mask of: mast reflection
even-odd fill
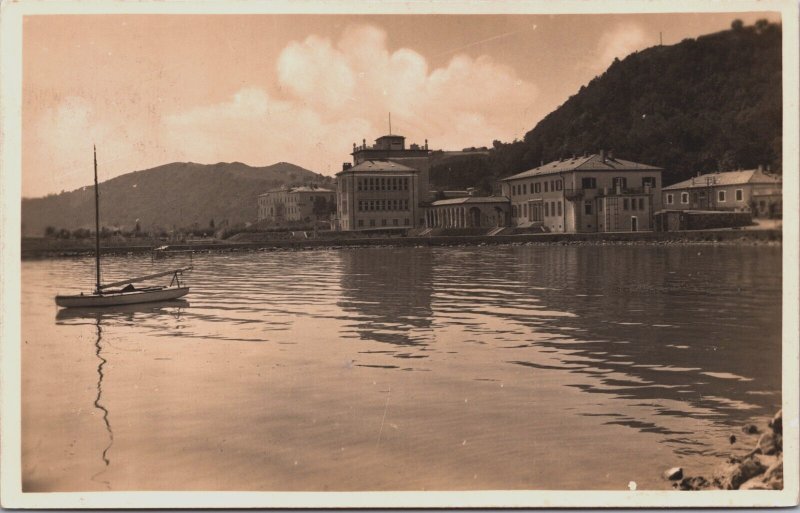
[[[168,314],[179,320],[183,309],[190,305],[186,300],[173,300],[171,301],[113,307],[60,309],[56,316],[56,323],[68,325],[93,325],[96,331],[95,348],[95,355],[98,361],[97,370],[97,382],[96,387],[97,393],[93,402],[94,408],[101,412],[104,426],[108,436],[108,441],[101,453],[103,468],[92,476],[92,480],[104,483],[107,489],[111,489],[110,481],[96,479],[107,471],[111,463],[110,452],[114,442],[114,434],[111,423],[111,417],[108,404],[103,399],[103,384],[106,377],[106,367],[108,360],[103,354],[103,340],[104,326],[113,326],[119,323],[129,323],[137,316],[145,315],[150,317]]]

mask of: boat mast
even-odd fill
[[[95,293],[100,294],[101,292],[100,256],[100,238],[99,215],[99,199],[98,180],[97,169],[96,146],[93,146],[94,152],[94,181],[95,203],[96,239],[96,286]]]

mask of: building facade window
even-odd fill
[[[560,201],[558,201],[557,205],[558,211],[557,213],[559,217],[560,216],[562,215],[562,202]]]
[[[644,204],[644,198],[639,198],[638,201],[639,206],[639,210],[643,210],[642,211],[645,209]]]
[[[596,189],[597,185],[596,184],[596,179],[593,177],[585,177],[581,179],[581,185],[582,189]]]
[[[549,205],[546,201],[544,204],[544,215],[545,217],[549,217]]]
[[[681,203],[684,204],[688,204],[689,202],[689,193],[687,192],[682,192],[681,195]]]
[[[719,191],[718,192],[718,202],[725,202],[726,200],[726,191],[722,190],[721,190]]]
[[[643,177],[642,180],[642,186],[643,188],[648,186],[652,188],[656,188],[656,178],[654,177]]]
[[[358,225],[359,227],[363,227],[364,226],[363,219],[359,219],[358,221]]]
[[[523,193],[521,194],[526,195],[528,193],[527,190],[527,183],[525,184],[523,184]]]
[[[541,191],[541,183],[537,182],[535,183],[534,184],[534,192],[536,193],[540,193]]]
[[[612,184],[615,189],[617,188],[622,189],[626,189],[627,179],[624,177],[614,177],[612,180]]]
[[[667,194],[666,197],[666,203],[670,205],[674,204],[673,203],[673,194]]]
[[[532,204],[531,207],[532,213],[531,217],[532,221],[537,222],[541,222],[542,220],[542,213],[541,204]]]
[[[584,203],[584,209],[585,215],[591,215],[593,211],[592,208],[592,203],[589,201],[588,201]]]
[[[544,183],[544,191],[545,193],[549,192],[548,189],[548,183],[546,180]]]
[[[743,190],[741,189],[736,189],[735,194],[736,201],[743,201]]]
[[[563,187],[563,181],[561,180],[557,180],[555,183],[557,192],[558,191],[561,191]]]
[[[628,198],[624,198],[623,201],[623,210],[625,211],[629,210],[629,202]]]

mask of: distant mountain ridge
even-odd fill
[[[212,220],[217,227],[257,220],[257,196],[271,189],[306,183],[330,184],[330,178],[290,163],[283,162],[263,167],[253,167],[240,162],[209,164],[183,163],[178,162],[129,173],[99,183],[101,226],[133,229],[138,221],[143,230],[189,227],[195,224],[201,228],[208,227]],[[73,230],[80,228],[94,229],[94,196],[92,186],[41,198],[22,199],[22,236],[42,236],[48,226]],[[89,174],[87,183],[92,182]]]

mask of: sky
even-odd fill
[[[389,132],[389,112],[392,133],[406,136],[407,144],[428,140],[430,149],[453,150],[521,139],[536,123],[606,69],[614,59],[660,43],[672,46],[685,38],[725,30],[737,18],[749,24],[762,17],[779,22],[778,13],[687,13],[675,14],[513,15],[36,15],[23,18],[22,196],[37,197],[85,186],[92,182],[92,144],[97,145],[100,180],[177,161],[211,164],[237,161],[258,167],[286,161],[326,175],[334,175],[350,157],[353,142],[371,141]]]

